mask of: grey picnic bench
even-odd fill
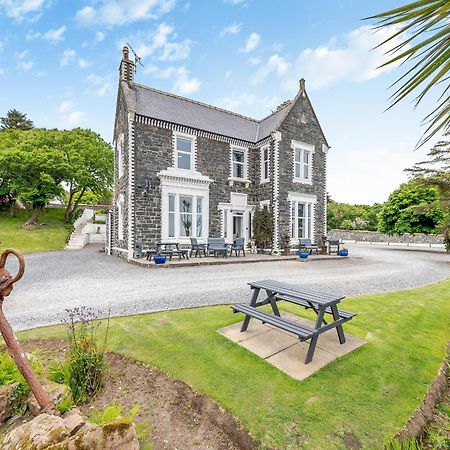
[[[346,342],[342,324],[352,319],[357,314],[338,309],[337,304],[345,297],[313,290],[273,280],[263,280],[247,283],[254,291],[250,305],[242,304],[232,305],[233,312],[240,312],[246,315],[241,329],[241,333],[247,330],[251,317],[295,335],[301,342],[311,340],[305,360],[305,365],[312,361],[319,335],[335,327],[341,345]],[[313,329],[281,317],[277,304],[278,301],[286,301],[312,310],[318,315]],[[257,308],[268,304],[272,307],[273,315]],[[266,291],[266,298],[258,300],[261,291]],[[325,314],[332,316],[330,323],[325,318]]]

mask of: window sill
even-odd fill
[[[231,187],[235,184],[245,184],[245,187],[248,188],[251,182],[250,180],[242,178],[230,177],[228,178],[229,186]]]
[[[303,184],[312,185],[312,180],[308,179],[306,179],[294,178],[293,181],[295,183]]]
[[[266,184],[270,182],[270,178],[265,179],[261,180],[260,181],[260,185]]]

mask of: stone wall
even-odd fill
[[[415,234],[405,234],[401,236],[391,236],[373,231],[362,231],[340,230],[333,229],[328,231],[327,236],[345,240],[363,242],[381,242],[408,244],[443,244],[443,235],[428,235],[419,233]]]
[[[320,237],[324,234],[325,220],[326,165],[326,155],[322,149],[326,142],[317,119],[307,96],[304,94],[299,97],[281,126],[281,141],[279,145],[279,203],[280,207],[279,218],[279,241],[281,247],[282,236],[291,234],[291,221],[290,203],[286,200],[290,191],[304,194],[312,194],[317,196],[317,203],[315,209],[315,235],[312,239],[320,243]],[[297,183],[293,181],[294,165],[293,150],[291,146],[292,140],[295,140],[314,145],[315,149],[313,159],[312,184]]]

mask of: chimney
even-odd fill
[[[304,80],[303,78],[299,80],[299,90],[302,92],[306,91],[305,90],[305,78]]]
[[[123,56],[121,61],[119,70],[120,74],[120,80],[130,82],[128,83],[133,83],[134,81],[135,66],[134,62],[129,59],[129,50],[127,46],[124,46],[122,52],[123,50]]]

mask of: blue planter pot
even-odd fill
[[[155,264],[159,265],[164,264],[165,264],[166,260],[166,256],[155,256],[154,259]]]
[[[339,254],[339,256],[348,256],[348,251],[340,251]]]
[[[299,252],[298,255],[300,259],[307,259],[309,255],[309,253],[307,252]]]

